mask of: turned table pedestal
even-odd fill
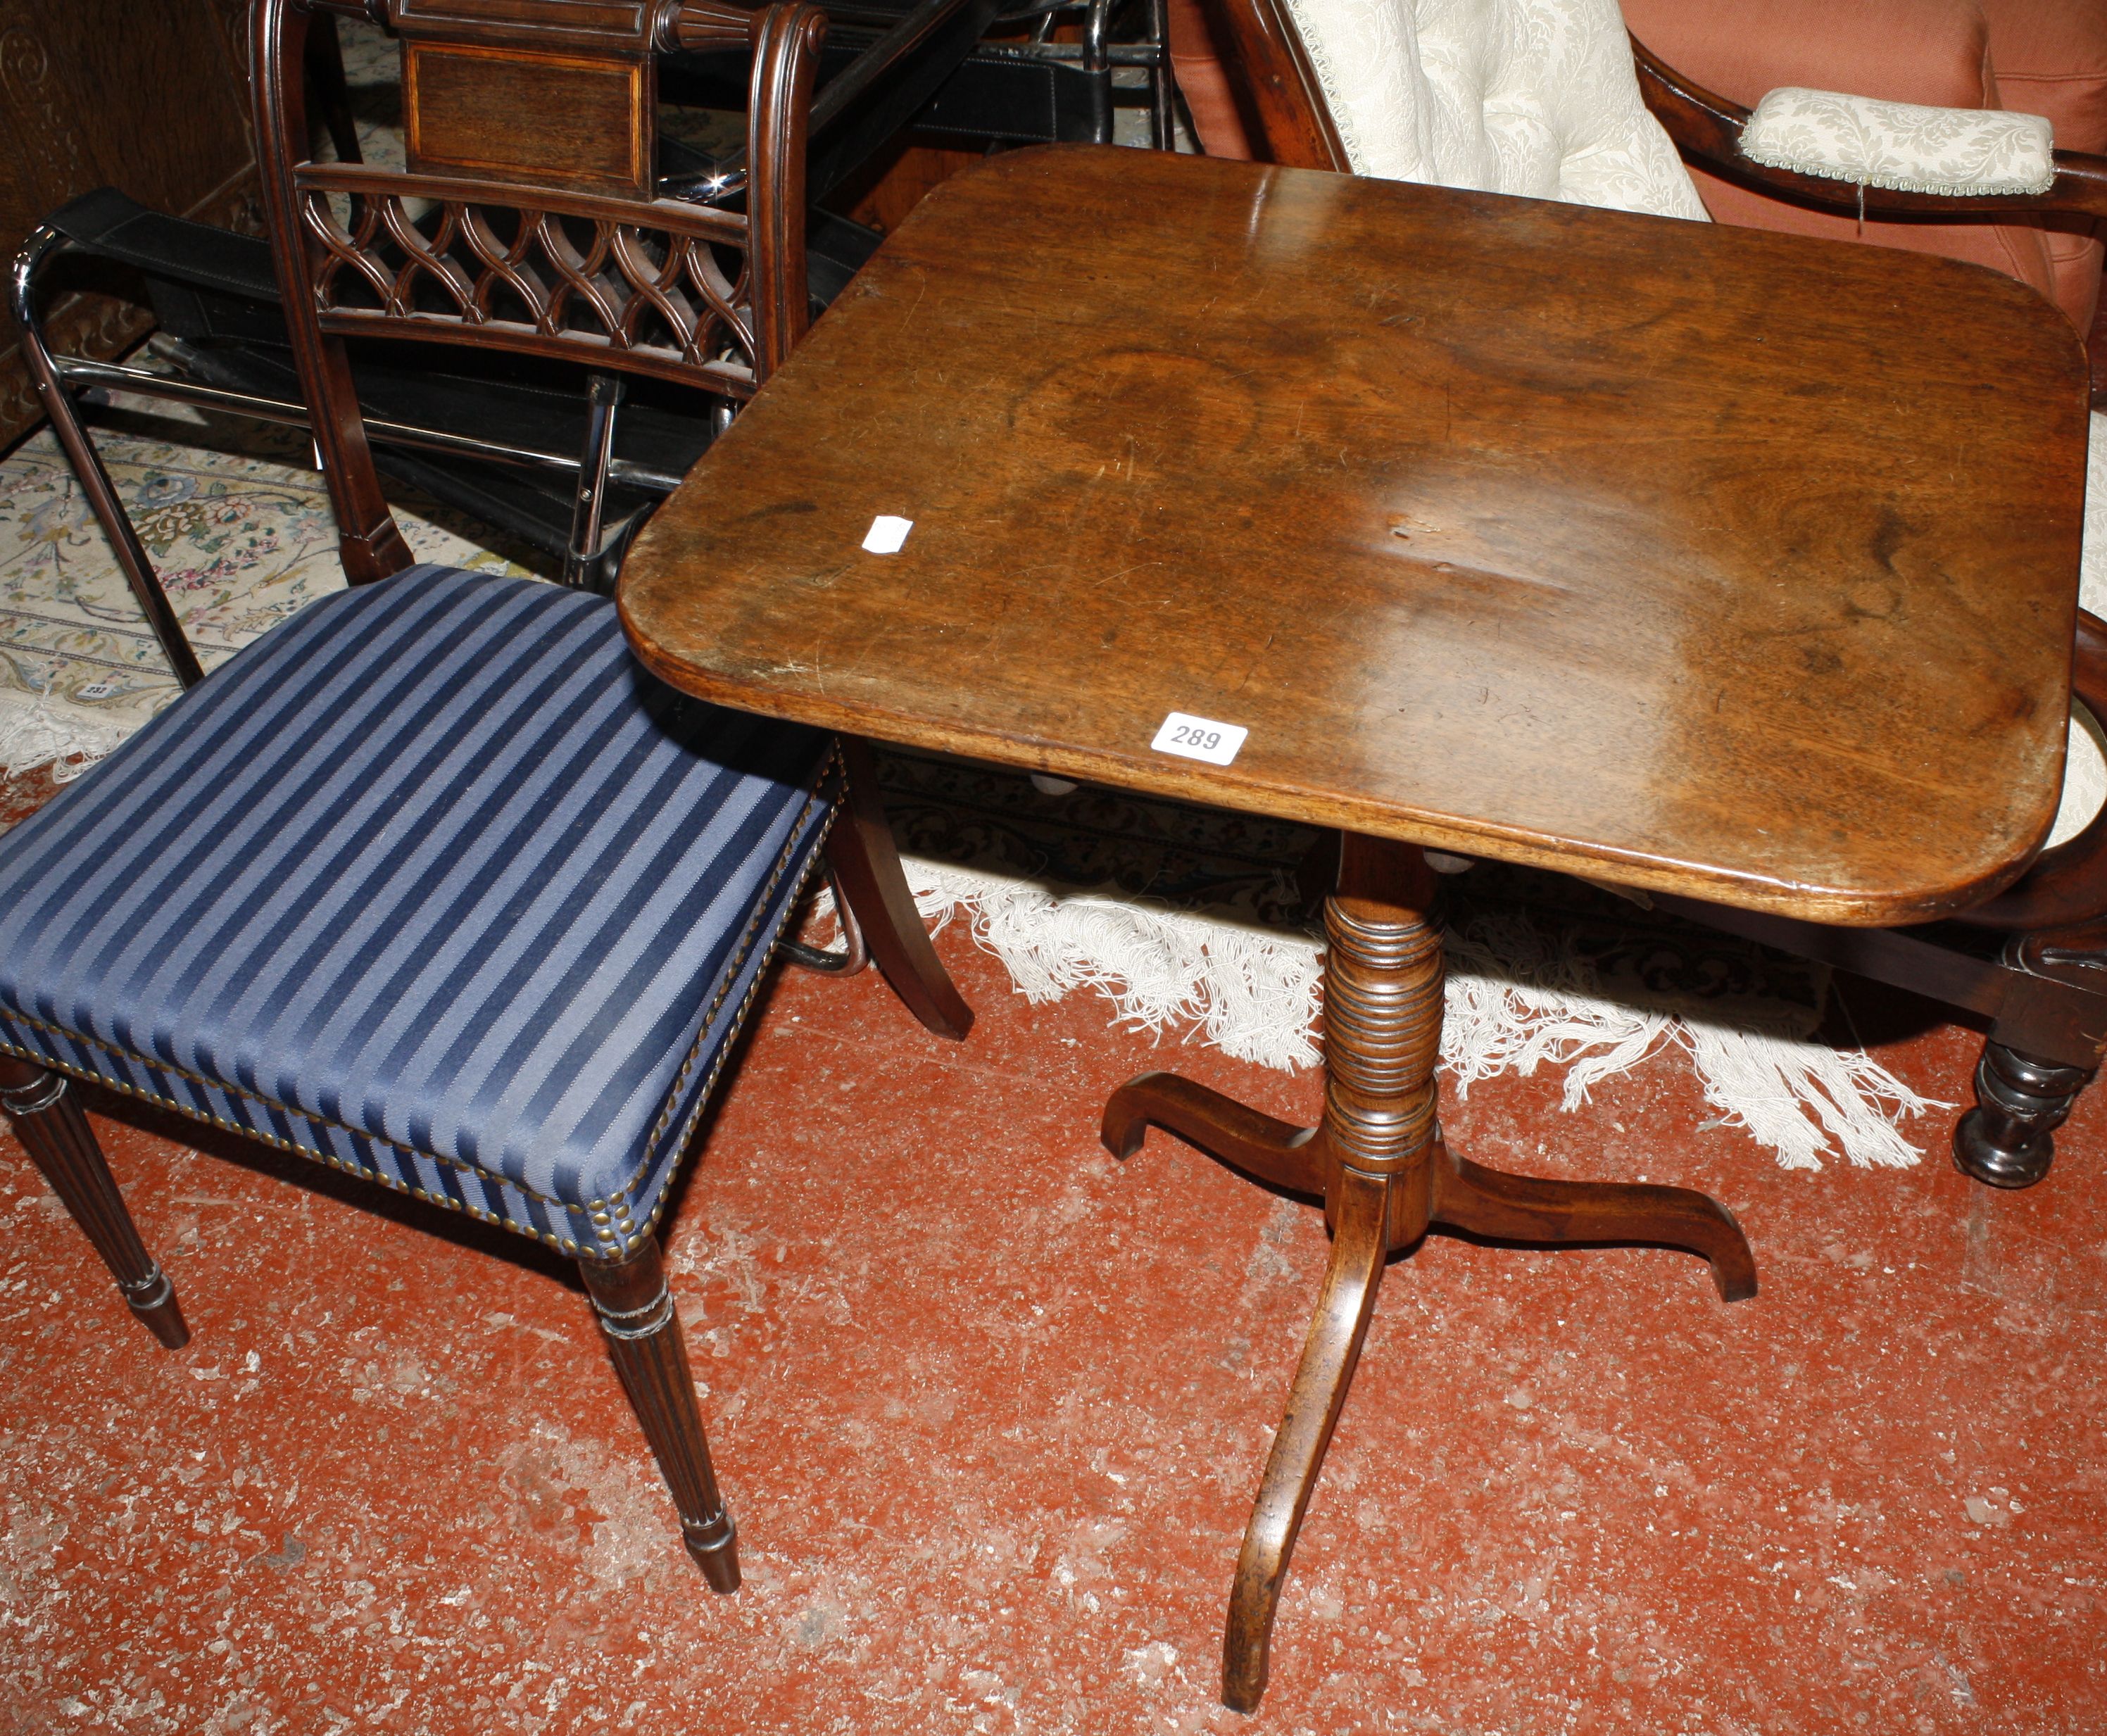
[[[1443,942],[1431,911],[1435,878],[1414,847],[1346,834],[1336,893],[1325,902],[1325,1113],[1314,1129],[1279,1122],[1176,1073],[1145,1073],[1116,1091],[1105,1110],[1102,1140],[1121,1160],[1139,1151],[1148,1125],[1165,1128],[1262,1183],[1322,1197],[1332,1238],[1331,1257],[1281,1428],[1275,1436],[1234,1576],[1225,1636],[1224,1701],[1235,1710],[1255,1710],[1265,1685],[1273,1620],[1295,1540],[1356,1365],[1388,1255],[1413,1247],[1435,1224],[1492,1238],[1537,1244],[1634,1242],[1685,1247],[1705,1256],[1723,1300],[1744,1301],[1757,1292],[1753,1253],[1727,1208],[1697,1191],[1661,1185],[1575,1182],[1525,1177],[1486,1168],[1449,1151],[1439,1128],[1435,1075],[1442,1023]]]
[[[1340,830],[1341,867],[1326,911],[1324,1113],[1316,1128],[1289,1127],[1180,1076],[1147,1074],[1113,1095],[1102,1136],[1123,1158],[1157,1125],[1263,1182],[1323,1199],[1334,1251],[1234,1580],[1225,1646],[1226,1701],[1256,1705],[1281,1580],[1369,1320],[1385,1261],[1437,1224],[1525,1243],[1660,1243],[1701,1253],[1726,1300],[1754,1293],[1750,1245],[1724,1207],[1687,1190],[1510,1176],[1448,1150],[1436,1113],[1442,961],[1423,848],[1524,862],[1766,916],[1877,927],[1938,918],[1996,893],[2032,859],[2056,806],[2067,708],[2086,439],[2086,369],[2076,340],[2019,285],[1947,261],[1534,201],[1142,152],[1076,148],[1003,155],[941,187],[901,227],[648,528],[627,559],[620,600],[639,655],[670,683],[716,702],[865,736]]]

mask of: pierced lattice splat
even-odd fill
[[[323,328],[345,335],[443,337],[591,363],[620,351],[627,367],[742,398],[751,395],[756,382],[748,226],[742,215],[663,200],[641,204],[591,196],[537,193],[531,207],[520,202],[519,190],[345,166],[315,165],[297,173],[303,222],[314,244],[311,284]]]

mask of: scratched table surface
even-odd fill
[[[1008,764],[1822,920],[1882,924],[1934,916],[1987,896],[2021,870],[2050,825],[2060,784],[2085,470],[2086,371],[2075,335],[2031,290],[1982,269],[1925,256],[1506,197],[1140,151],[1066,146],[995,157],[926,199],[656,517],[626,561],[620,601],[639,654],[675,686],[726,704]],[[1173,712],[1247,732],[1225,766],[1152,746]],[[912,521],[896,553],[862,546],[880,515]]]

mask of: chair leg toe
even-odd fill
[[[728,1507],[721,1505],[714,1518],[705,1521],[682,1520],[683,1537],[690,1555],[701,1568],[712,1589],[722,1595],[738,1591],[743,1581],[738,1558],[736,1527]]]
[[[119,1287],[133,1311],[164,1347],[173,1350],[185,1347],[191,1336],[171,1282],[155,1265],[149,1279],[136,1284],[120,1283]]]

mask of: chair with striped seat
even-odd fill
[[[0,839],[0,1100],[30,1155],[109,1266],[133,1311],[172,1348],[188,1338],[171,1285],[142,1246],[68,1081],[84,1078],[530,1235],[576,1258],[627,1392],[674,1495],[688,1549],[720,1591],[739,1584],[735,1531],[717,1486],[656,1238],[670,1185],[807,879],[824,859],[854,933],[845,964],[870,956],[925,1026],[959,1038],[972,1022],[917,919],[857,744],[703,704],[664,687],[630,654],[610,599],[537,581],[411,564],[375,477],[356,403],[311,278],[326,252],[285,142],[303,133],[295,106],[304,15],[289,0],[261,0],[254,10],[263,167],[276,203],[278,269],[354,587],[318,600],[245,648],[40,812]],[[760,61],[799,110],[810,88],[814,7],[785,4],[761,16]],[[595,366],[663,370],[663,359],[601,343]],[[429,320],[415,335],[477,339],[470,322]],[[411,175],[384,196],[420,196]]]

